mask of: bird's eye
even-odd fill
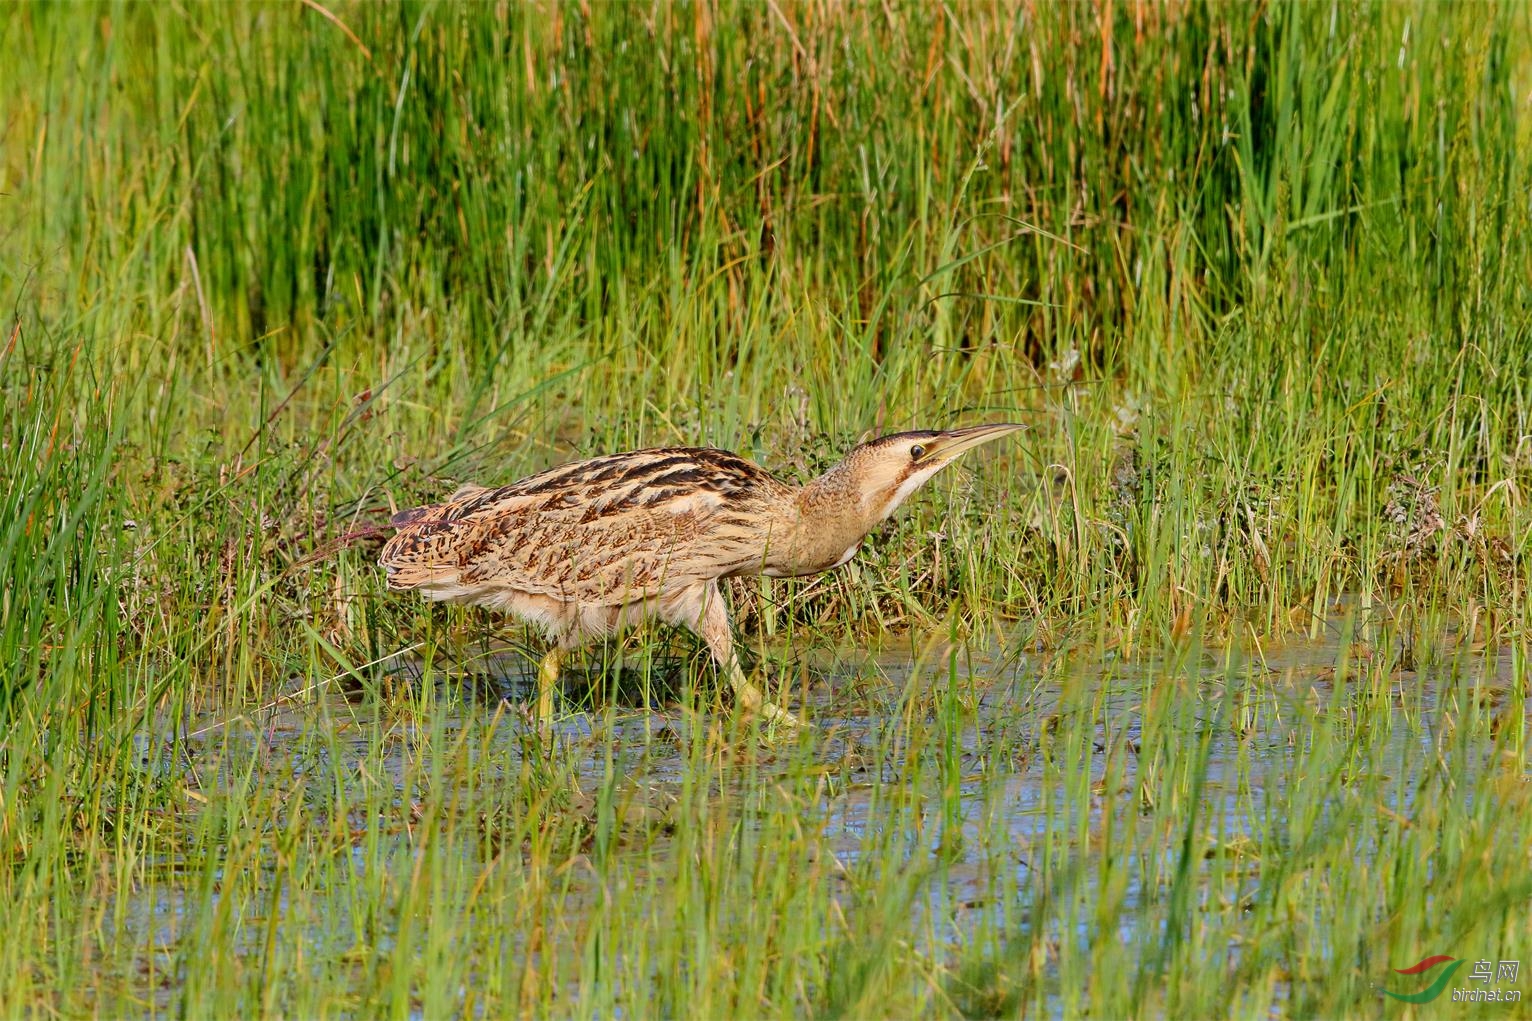
[[[916,460],[920,459],[925,453],[925,447],[920,444],[914,444],[910,449],[910,456]]]

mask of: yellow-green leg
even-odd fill
[[[745,674],[734,651],[731,629],[722,596],[715,584],[710,582],[700,595],[700,605],[695,630],[703,639],[735,693],[739,709],[758,715],[771,724],[779,724],[790,729],[808,725],[803,720],[767,699],[764,694]]]
[[[559,677],[560,665],[564,654],[562,649],[555,646],[549,650],[540,662],[538,673],[538,689],[537,716],[539,723],[545,726],[552,722],[554,714],[554,697]]]
[[[806,724],[791,712],[766,699],[764,693],[745,675],[737,657],[731,654],[726,672],[727,678],[735,693],[737,702],[741,708],[759,715],[769,723],[784,725],[790,730]]]

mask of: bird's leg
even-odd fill
[[[696,629],[708,646],[711,653],[730,683],[741,708],[759,715],[767,721],[794,728],[804,724],[797,716],[768,700],[759,688],[747,678],[735,652],[727,613],[722,596],[715,585],[710,584]]]
[[[556,645],[549,649],[541,661],[538,670],[538,691],[537,714],[539,722],[545,726],[552,721],[554,713],[554,695],[559,676],[561,661],[565,652]]]

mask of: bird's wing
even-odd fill
[[[771,499],[781,499],[789,488],[758,466],[727,452],[709,449],[667,448],[597,458],[557,467],[498,489],[466,487],[447,503],[404,512],[394,518],[401,531],[386,545],[382,559],[393,588],[437,589],[438,597],[473,601],[505,588],[594,605],[617,605],[694,582],[752,571],[764,556]]]

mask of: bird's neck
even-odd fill
[[[786,524],[786,535],[775,545],[779,553],[772,558],[772,573],[787,576],[817,573],[843,562],[882,517],[875,508],[867,507],[853,470],[844,462],[799,489],[794,502],[795,513]]]

